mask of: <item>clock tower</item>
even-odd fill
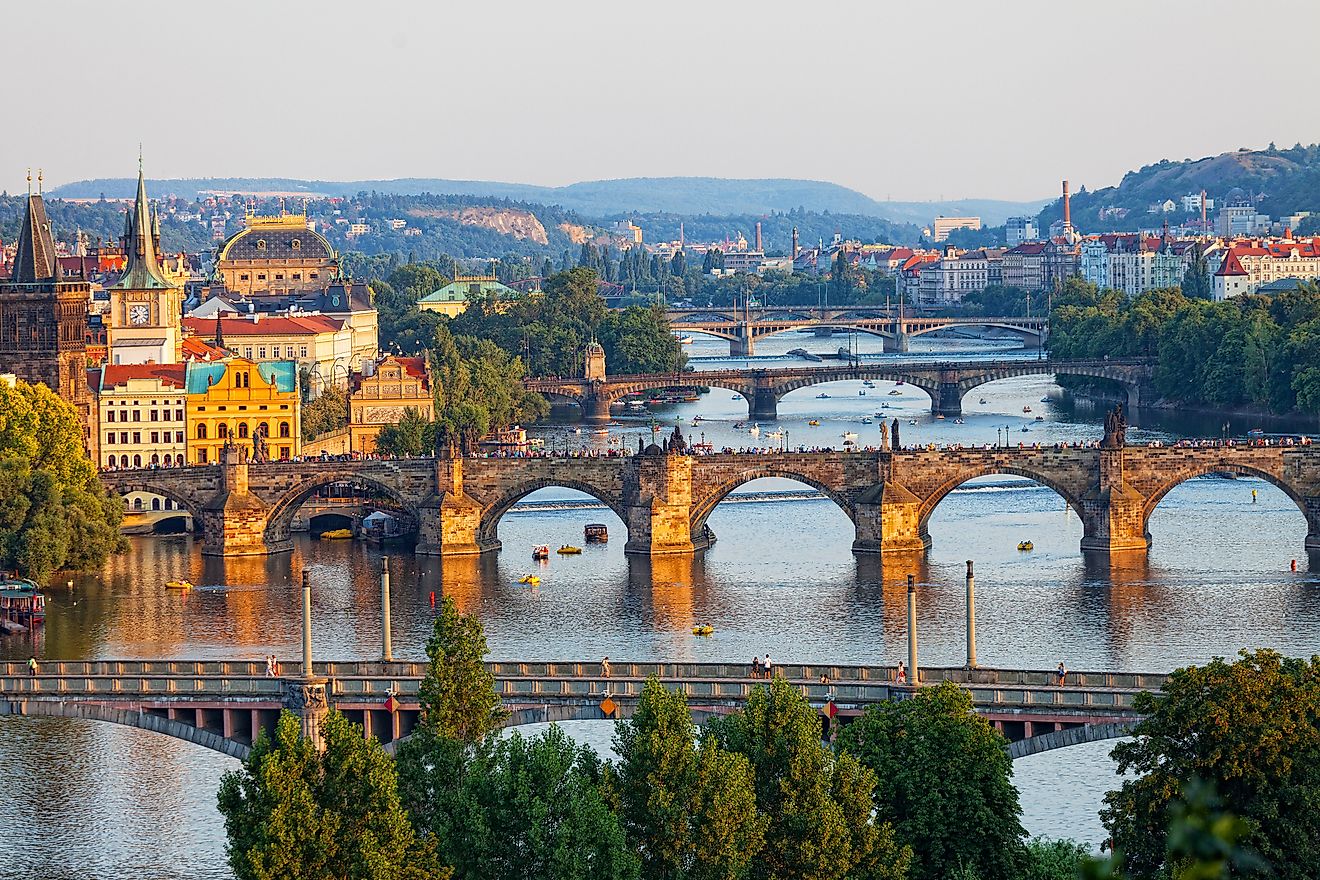
[[[178,363],[182,361],[182,288],[166,275],[159,258],[159,221],[147,199],[144,176],[140,165],[137,193],[133,208],[126,218],[124,235],[121,240],[127,259],[125,270],[121,278],[109,288],[110,302],[108,333],[109,364]]]

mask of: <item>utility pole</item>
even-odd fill
[[[908,673],[913,687],[919,686],[920,680],[918,663],[917,640],[916,591],[914,575],[910,574],[907,577],[907,606],[908,628]]]
[[[975,608],[975,590],[974,567],[972,559],[966,561],[966,615],[967,637],[967,669],[973,669],[977,668],[976,651]]]
[[[382,660],[387,663],[392,661],[391,609],[390,586],[389,557],[382,557],[381,590],[382,636]]]

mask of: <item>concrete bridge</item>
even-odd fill
[[[1041,348],[1048,338],[1048,318],[998,317],[938,317],[904,316],[880,307],[784,307],[753,308],[724,308],[668,309],[666,314],[674,330],[697,332],[729,340],[731,357],[748,357],[754,354],[756,339],[794,330],[839,330],[859,332],[881,337],[884,351],[907,352],[911,338],[936,331],[962,327],[1001,330],[1020,336],[1028,347]]]
[[[121,724],[166,734],[242,759],[261,730],[272,730],[282,708],[296,712],[313,736],[328,706],[333,706],[389,747],[410,734],[418,720],[417,692],[427,664],[406,662],[316,662],[309,677],[266,678],[263,661],[143,660],[96,661],[45,661],[35,677],[19,662],[0,663],[0,715],[81,718]],[[1140,717],[1131,706],[1136,692],[1159,689],[1167,677],[1159,674],[1094,672],[1070,673],[1065,687],[1056,686],[1051,671],[936,668],[921,670],[923,685],[949,679],[970,690],[975,709],[1004,733],[1014,758],[1062,747],[1126,735]],[[666,686],[684,693],[697,721],[737,711],[763,680],[749,678],[746,665],[679,663],[611,663],[611,676],[605,679],[597,662],[496,662],[490,664],[511,726],[537,722],[631,717],[647,678],[657,676]],[[795,685],[816,708],[832,702],[844,724],[878,702],[910,696],[913,686],[896,684],[893,667],[787,664],[776,672]],[[388,695],[395,694],[395,706],[386,707]]]
[[[771,476],[796,480],[822,492],[842,509],[855,526],[854,552],[887,554],[922,553],[929,545],[928,519],[947,493],[971,478],[994,474],[1012,474],[1034,480],[1058,492],[1084,523],[1081,550],[1104,554],[1144,553],[1149,546],[1148,521],[1156,506],[1170,489],[1193,477],[1222,472],[1263,479],[1280,488],[1297,504],[1307,523],[1306,549],[1320,551],[1320,448],[1309,446],[1130,447],[1113,449],[1061,447],[690,455],[652,445],[642,454],[608,458],[440,458],[335,462],[332,466],[317,462],[246,463],[232,449],[223,465],[102,472],[103,484],[121,494],[142,490],[172,499],[192,515],[202,534],[203,553],[210,555],[257,555],[291,549],[290,528],[297,510],[324,484],[351,480],[387,497],[417,529],[419,555],[469,556],[499,549],[499,519],[519,500],[536,489],[555,486],[583,491],[609,507],[625,525],[628,553],[658,555],[693,553],[714,540],[706,521],[720,501],[748,481]]]
[[[1056,375],[1089,377],[1110,380],[1126,390],[1130,409],[1141,405],[1141,387],[1150,381],[1154,362],[1136,358],[1103,360],[1046,360],[1010,359],[987,361],[897,361],[838,366],[712,370],[665,374],[619,375],[598,379],[528,379],[525,386],[554,400],[577,404],[587,422],[602,423],[610,421],[610,407],[626,395],[659,388],[699,385],[723,388],[737,392],[747,400],[751,419],[766,421],[776,419],[778,400],[791,391],[827,382],[864,379],[902,382],[921,389],[930,396],[932,412],[948,416],[962,415],[962,397],[977,386],[1002,379],[1026,375]]]

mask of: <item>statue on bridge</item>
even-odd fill
[[[671,454],[678,455],[687,453],[687,445],[681,431],[680,427],[676,425],[665,450]]]
[[[880,429],[880,447],[882,451],[890,451],[889,430],[888,423],[881,420],[879,427]]]
[[[1106,414],[1104,425],[1104,436],[1100,448],[1115,449],[1124,447],[1127,424],[1123,412],[1123,405],[1120,403],[1112,410]]]
[[[901,449],[901,445],[899,435],[899,420],[895,418],[892,424],[892,438],[893,448],[896,450]]]
[[[269,461],[269,455],[267,442],[265,432],[259,428],[258,431],[254,433],[252,441],[252,454],[251,461],[254,463],[265,463]]]

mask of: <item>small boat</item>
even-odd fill
[[[652,433],[658,433],[663,429],[657,424],[653,423],[650,427]]]
[[[1038,422],[1042,422],[1044,421],[1044,417],[1039,415],[1035,417],[1035,421]]]
[[[984,405],[988,404],[986,399],[982,397],[979,401],[979,405]]]
[[[1021,428],[1021,432],[1026,433],[1030,431],[1030,430],[1029,426],[1025,425],[1024,424]]]
[[[863,389],[858,392],[859,396],[866,396],[867,394],[866,390],[864,389]]]
[[[582,553],[582,548],[570,545],[562,545],[556,552],[560,555],[578,555]]]
[[[937,414],[936,416],[936,420],[945,420],[946,417],[942,414]]]
[[[739,430],[740,430],[746,427],[745,422],[739,421],[734,423],[733,428]]]
[[[352,530],[347,528],[341,528],[324,532],[320,534],[320,540],[339,540],[350,539],[354,536]]]
[[[694,424],[699,423],[705,420],[704,417],[698,414],[694,416],[692,420]]]
[[[549,556],[549,550],[548,545],[535,545],[532,551],[532,560],[546,560]]]
[[[895,381],[896,386],[901,386],[905,384],[905,381],[901,379]]]
[[[870,416],[861,418],[861,424],[873,424],[874,420]]]
[[[1033,542],[1029,541],[1023,541],[1018,544],[1017,549],[1020,551],[1032,551],[1034,547]]]
[[[846,432],[841,436],[847,441],[853,441],[857,439],[858,435],[854,432]]]
[[[818,399],[829,399],[831,396],[823,392],[815,396]]]
[[[735,401],[740,399],[741,395],[736,395],[736,394],[731,396],[731,400],[735,400]]]
[[[813,419],[808,422],[808,426],[819,426],[820,424],[819,420]]]
[[[1040,402],[1044,403],[1048,403],[1049,401],[1048,395],[1047,397],[1041,397]]]
[[[875,387],[873,382],[870,380],[863,380],[863,386],[867,388],[871,388]]]
[[[759,425],[753,424],[749,429],[749,433],[753,436],[758,436],[760,433],[760,429]]]
[[[888,392],[888,396],[895,396],[903,394],[899,389],[893,389]]]
[[[606,543],[608,540],[608,530],[606,525],[601,523],[589,523],[584,526],[584,540],[588,543]]]
[[[608,428],[600,428],[592,431],[593,435],[598,436],[608,436],[609,432]]]
[[[1023,413],[1031,413],[1032,409],[1029,405],[1025,405],[1022,410]]]
[[[881,409],[889,409],[891,405],[887,402],[885,402],[881,404]],[[877,417],[881,414],[877,412]]]
[[[699,427],[702,421],[698,418],[694,418],[690,423],[692,427]]]
[[[962,425],[966,423],[965,422],[962,418],[958,418],[954,420],[954,424],[958,425]]]
[[[908,424],[913,426],[917,425],[917,420],[914,418],[909,420]]]
[[[184,590],[188,590],[192,589],[194,585],[186,579],[182,580],[175,580],[167,581],[165,585],[167,589]]]
[[[713,627],[708,624],[703,624],[701,625],[697,625],[692,628],[692,634],[700,636],[709,636],[713,634]]]
[[[689,335],[683,335],[678,337],[678,340],[681,345],[689,345],[693,343],[693,338]]]
[[[767,438],[777,439],[782,438],[783,434],[783,430],[775,430],[767,433]]]
[[[536,575],[528,574],[519,579],[518,583],[531,586],[539,586],[541,579]]]
[[[1257,438],[1265,437],[1265,433],[1264,429],[1258,427],[1250,429],[1247,433],[1247,437]]]

